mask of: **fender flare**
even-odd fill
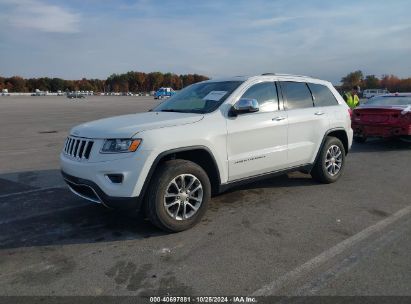
[[[334,129],[329,129],[324,135],[321,143],[317,152],[317,154],[314,160],[313,165],[315,165],[319,157],[323,147],[326,139],[329,134],[335,131],[345,131],[343,132],[347,133],[345,129],[343,128],[332,128]],[[346,153],[346,155],[348,154],[348,150],[344,152]],[[348,139],[348,135],[346,133],[347,137]]]
[[[161,160],[165,157],[176,153],[189,151],[194,150],[202,150],[206,152],[210,155],[217,172],[217,185],[221,185],[221,178],[220,169],[212,152],[208,147],[200,145],[196,145],[194,146],[189,146],[172,149],[164,151],[157,155],[150,168],[140,192],[140,196],[144,197],[153,175],[159,164]]]

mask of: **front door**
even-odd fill
[[[252,85],[242,96],[242,98],[256,99],[259,105],[259,111],[253,113],[241,114],[235,117],[229,117],[227,121],[227,148],[229,171],[229,181],[237,180],[242,178],[254,176],[282,169],[286,166],[287,160],[287,113],[283,110],[279,110],[279,103],[276,85],[274,82],[263,82]]]

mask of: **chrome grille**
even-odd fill
[[[72,137],[73,136],[69,136],[66,140],[63,151],[64,154],[78,159],[89,159],[91,150],[94,143],[94,141],[89,139]]]

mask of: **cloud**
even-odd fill
[[[411,29],[411,22],[407,13],[411,8],[410,0],[399,0],[394,4],[383,1],[369,0],[360,1],[350,0],[340,3],[316,0],[304,1],[283,1],[263,0],[230,2],[226,1],[196,1],[187,5],[184,1],[170,0],[155,1],[45,0],[0,0],[0,58],[9,58],[0,62],[0,70],[4,75],[43,76],[55,76],[67,78],[95,77],[104,78],[111,74],[134,70],[185,73],[195,72],[214,77],[248,74],[257,74],[268,71],[311,75],[338,83],[342,76],[353,70],[362,69],[365,74],[395,74],[401,77],[409,77],[411,68],[411,41],[408,37]],[[50,35],[44,32],[72,33],[80,31],[77,35]],[[81,16],[75,13],[81,9]]]
[[[70,11],[62,7],[45,3],[37,0],[25,0],[21,1],[5,1],[11,8],[8,17],[9,24],[16,28],[45,32],[56,33],[74,33],[79,32],[80,14],[70,12]]]
[[[251,21],[248,25],[248,26],[257,27],[261,27],[277,25],[281,24],[285,22],[290,21],[297,18],[298,17],[276,17],[272,18],[267,18],[255,20]]]

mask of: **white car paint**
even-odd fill
[[[70,135],[94,140],[94,144],[88,160],[81,160],[67,156],[63,151],[60,156],[62,171],[73,176],[94,182],[108,195],[115,197],[136,197],[142,195],[143,185],[156,158],[162,153],[169,150],[195,146],[205,146],[214,156],[222,185],[236,180],[270,172],[313,163],[327,131],[338,128],[346,132],[348,139],[348,147],[351,147],[353,133],[348,108],[343,99],[329,82],[302,76],[272,74],[263,76],[227,78],[213,81],[239,80],[244,81],[224,102],[216,111],[206,114],[163,112],[151,112],[126,115],[98,120],[77,126],[71,130]],[[258,82],[290,81],[322,84],[330,89],[338,103],[334,106],[289,110],[282,109],[270,112],[259,112],[230,117],[229,111],[247,89]],[[114,153],[106,154],[100,153],[104,140],[111,138],[131,138],[142,139],[142,143],[135,153]],[[104,176],[110,173],[123,173],[124,183],[114,184]]]

